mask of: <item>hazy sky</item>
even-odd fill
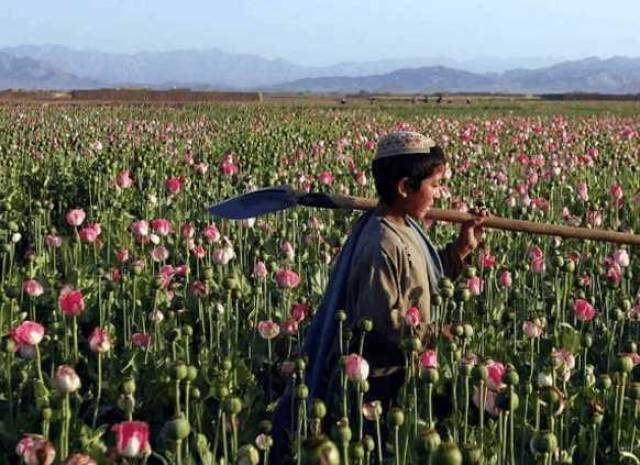
[[[224,2],[211,0],[2,0],[0,11],[0,46],[53,43],[81,49],[127,52],[189,48],[218,48],[226,52],[255,54],[270,58],[283,58],[301,64],[322,65],[343,61],[360,61],[389,58],[446,56],[460,60],[482,56],[503,57],[548,57],[579,58],[589,56],[608,57],[614,55],[640,56],[640,0],[455,0],[229,0]]]

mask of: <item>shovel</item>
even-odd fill
[[[377,204],[376,199],[320,193],[300,193],[285,185],[253,191],[226,200],[211,206],[208,210],[212,215],[224,218],[237,220],[250,218],[299,206],[334,209],[359,210],[367,210],[375,208]],[[605,230],[544,223],[490,216],[484,219],[483,227],[487,228],[563,237],[569,239],[582,239],[615,243],[640,245],[640,235]],[[475,215],[454,210],[435,208],[430,208],[425,216],[431,220],[460,223],[475,219]]]

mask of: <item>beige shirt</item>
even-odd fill
[[[355,247],[348,278],[347,309],[353,315],[356,325],[363,317],[373,320],[373,331],[365,336],[364,356],[372,367],[372,376],[380,376],[391,373],[404,365],[404,356],[399,346],[403,339],[411,334],[411,329],[405,322],[404,316],[408,309],[415,306],[420,310],[422,323],[414,332],[426,343],[431,301],[427,264],[420,238],[410,226],[402,226],[390,221],[375,213],[366,224]],[[456,277],[464,266],[450,245],[440,254],[446,276]],[[360,336],[356,335],[352,340],[352,349],[357,350]]]

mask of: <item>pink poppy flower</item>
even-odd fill
[[[566,382],[568,382],[571,376],[571,372],[574,367],[575,369],[575,359],[574,355],[567,351],[562,349],[554,349],[551,354],[551,358],[555,359],[559,363],[559,367],[557,369],[562,378]]]
[[[221,171],[224,175],[228,176],[232,176],[238,173],[239,169],[237,165],[231,161],[226,160],[222,162],[221,167]]]
[[[268,340],[277,337],[280,332],[280,328],[278,324],[271,320],[263,320],[258,323],[257,328],[259,333],[263,338]]]
[[[99,224],[91,224],[86,227],[80,230],[78,234],[79,234],[80,239],[90,243],[94,243],[99,237],[101,233],[101,229]]]
[[[538,319],[533,321],[524,321],[522,327],[523,331],[527,337],[534,339],[539,337],[542,335],[543,329],[542,325],[540,323]]]
[[[112,344],[111,338],[107,330],[103,328],[96,327],[92,332],[89,338],[89,346],[91,351],[95,353],[102,353],[107,352],[111,350]]]
[[[585,273],[580,277],[578,281],[580,286],[582,287],[586,287],[590,286],[591,282],[591,277],[587,274]]]
[[[193,297],[200,298],[207,296],[209,293],[209,289],[207,285],[203,282],[199,280],[194,280],[189,286],[189,292]]]
[[[83,209],[73,209],[66,212],[65,218],[68,224],[72,226],[76,227],[82,224],[85,219],[86,215]]]
[[[132,223],[131,227],[132,231],[136,236],[141,237],[147,236],[149,233],[149,223],[145,220],[140,220],[133,223]]]
[[[81,290],[72,288],[71,286],[65,286],[61,291],[58,300],[59,307],[64,316],[70,317],[71,316],[76,316],[83,312],[85,308],[84,298]]]
[[[574,306],[574,311],[578,319],[582,321],[590,321],[596,316],[596,311],[594,307],[587,301],[583,299],[576,299]]]
[[[186,277],[189,272],[189,267],[187,264],[184,264],[174,267],[175,274],[182,277]]]
[[[215,224],[211,224],[204,227],[203,232],[203,236],[206,238],[209,243],[214,243],[219,241],[221,237],[221,235],[218,229]]]
[[[298,274],[293,271],[282,269],[276,272],[276,277],[275,277],[277,285],[281,288],[290,289],[296,288],[300,282],[300,278]]]
[[[181,191],[183,183],[180,179],[174,176],[172,176],[166,180],[165,185],[166,190],[168,191],[170,195],[175,195],[179,193]]]
[[[72,367],[68,365],[62,365],[57,368],[53,381],[54,386],[60,393],[72,393],[77,391],[81,386],[80,378]]]
[[[467,286],[472,294],[475,295],[480,295],[482,292],[484,288],[484,281],[479,276],[475,276],[470,278],[467,280]]]
[[[35,279],[28,279],[23,282],[23,291],[31,297],[38,297],[43,294],[44,290],[43,286]]]
[[[546,267],[546,266],[544,258],[536,258],[531,261],[531,269],[536,273],[541,273],[545,271]]]
[[[601,226],[602,222],[602,214],[601,212],[597,210],[589,209],[587,212],[587,223],[593,227],[597,227]]]
[[[296,303],[292,305],[292,316],[295,320],[299,322],[304,320],[310,313],[310,307],[305,304]]]
[[[281,244],[280,248],[280,252],[286,256],[288,260],[293,261],[295,257],[295,250],[293,246],[289,241],[286,241]]]
[[[485,268],[492,268],[495,264],[497,260],[496,256],[491,255],[490,253],[486,252],[482,249],[479,254],[478,262],[480,267]]]
[[[511,274],[508,270],[504,270],[499,277],[499,283],[502,287],[507,288],[511,287],[512,285],[512,278]]]
[[[254,266],[253,272],[253,276],[261,279],[266,278],[266,277],[268,273],[266,265],[263,261],[258,261]]]
[[[116,283],[121,281],[122,276],[122,272],[120,268],[116,267],[114,267],[111,271],[111,280]]]
[[[298,330],[298,325],[299,327],[298,321],[293,318],[289,318],[282,323],[282,330],[285,335],[293,335],[297,334]]]
[[[129,170],[124,170],[120,172],[119,172],[116,177],[116,184],[119,188],[124,189],[130,188],[133,184],[133,179],[131,178]]]
[[[204,246],[200,245],[196,245],[192,250],[193,255],[197,258],[201,259],[205,257],[206,253]]]
[[[17,455],[21,457],[23,462],[27,465],[53,465],[56,455],[56,450],[54,445],[40,436],[26,434],[23,439],[18,442],[15,450]]]
[[[51,234],[50,234],[46,236],[46,242],[49,247],[56,248],[60,247],[62,244],[62,238],[59,236]]]
[[[628,253],[625,249],[618,249],[613,253],[612,257],[615,262],[621,267],[625,267],[629,266],[630,262],[630,259]]]
[[[535,247],[532,247],[528,250],[527,255],[530,260],[534,260],[537,259],[544,258],[544,254],[543,250],[539,247],[537,246],[533,246]]]
[[[117,258],[119,262],[124,263],[129,259],[129,253],[127,249],[119,249],[116,253]]]
[[[148,347],[151,343],[152,341],[152,337],[150,334],[144,333],[135,333],[131,335],[131,340],[133,344],[139,347],[144,348]]]
[[[147,422],[137,421],[126,421],[114,425],[111,429],[116,435],[116,450],[119,456],[130,458],[142,458],[151,454],[151,448],[149,442],[149,428]]]
[[[413,306],[407,310],[404,316],[404,319],[407,325],[413,328],[415,328],[419,326],[421,322],[421,315],[420,311],[417,307]]]
[[[357,354],[353,353],[345,357],[345,369],[346,375],[349,380],[353,382],[358,382],[366,380],[368,378],[370,369],[368,362],[364,358]]]
[[[230,244],[226,244],[225,246],[217,249],[213,251],[212,255],[212,259],[215,264],[225,265],[231,261],[236,256],[235,252],[233,248]]]
[[[10,335],[11,338],[18,346],[23,345],[35,346],[41,342],[45,333],[45,327],[35,321],[25,320],[17,327],[11,330]]]
[[[589,200],[588,190],[587,183],[583,181],[583,182],[578,183],[577,188],[577,194],[579,199],[584,202],[588,202]]]
[[[195,227],[190,223],[184,223],[181,227],[181,235],[185,238],[193,238],[193,237],[195,233]]]
[[[611,187],[610,192],[615,205],[620,205],[621,202],[624,196],[624,194],[622,188],[619,183],[615,182]]]
[[[491,390],[498,391],[505,386],[502,380],[505,370],[505,366],[501,363],[490,359],[487,363],[488,378],[487,379],[487,385]]]
[[[609,267],[606,272],[606,276],[615,286],[619,285],[622,279],[622,268],[618,264],[614,262]]]
[[[169,256],[169,252],[167,248],[163,246],[158,246],[154,248],[153,248],[151,252],[151,256],[153,260],[157,262],[161,262],[167,260]]]
[[[420,357],[420,363],[423,368],[428,369],[433,369],[438,367],[437,354],[436,350],[426,350]]]
[[[161,218],[155,219],[150,222],[150,226],[155,233],[161,236],[165,236],[171,233],[172,228],[171,224],[168,220]]]
[[[333,175],[330,171],[326,171],[321,173],[318,176],[318,180],[321,184],[326,185],[331,185],[335,179]]]

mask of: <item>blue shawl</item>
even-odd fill
[[[328,369],[329,356],[334,343],[338,327],[335,315],[337,311],[346,309],[347,281],[355,246],[365,225],[374,213],[370,211],[361,216],[355,224],[350,235],[337,258],[324,295],[305,338],[302,353],[308,357],[308,369],[305,381],[309,389],[309,399],[324,399],[326,395],[326,385],[322,383]],[[280,459],[288,449],[286,430],[291,431],[291,392],[288,388],[280,400],[274,416],[274,438],[273,459]],[[424,232],[415,221],[407,217],[408,224],[422,240],[420,241],[427,263],[431,294],[437,293],[437,286],[443,274],[443,266],[439,253]],[[346,324],[350,327],[355,323],[349,316]]]

